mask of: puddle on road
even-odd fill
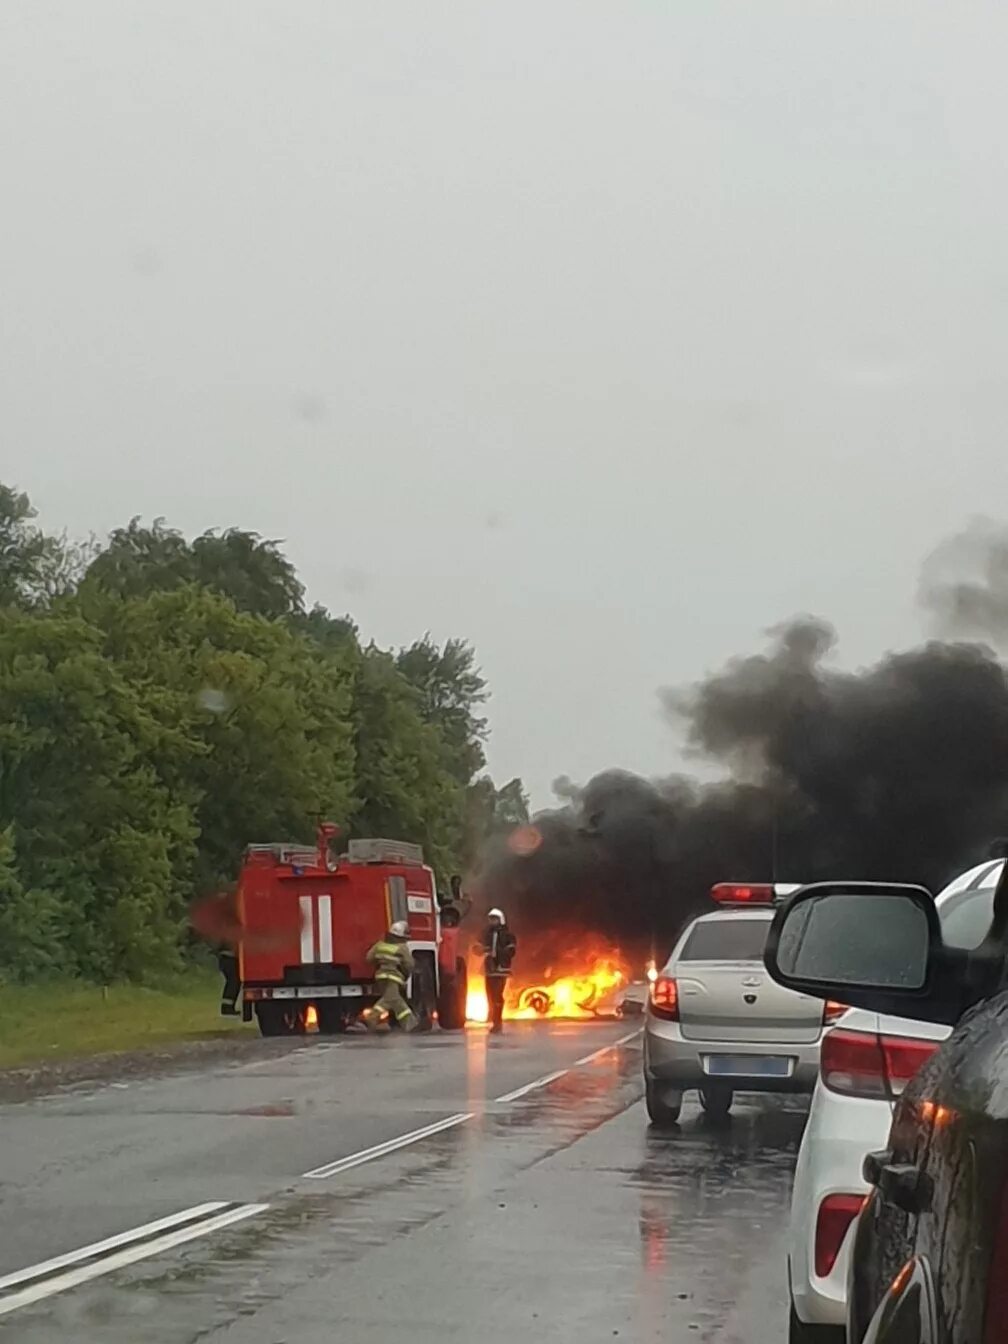
[[[738,1299],[738,1286],[751,1275],[755,1247],[772,1244],[788,1221],[793,1167],[807,1115],[803,1106],[754,1097],[749,1105],[741,1104],[727,1121],[713,1121],[701,1112],[667,1135],[648,1131],[644,1158],[625,1175],[639,1191],[638,1230],[644,1276],[661,1278],[663,1297],[681,1300],[691,1328],[705,1340],[734,1340],[731,1323]],[[780,1283],[783,1292],[784,1264],[781,1256]],[[743,1325],[743,1340],[752,1337]],[[780,1315],[781,1339],[785,1318]]]

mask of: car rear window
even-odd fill
[[[705,961],[730,960],[761,961],[770,924],[769,920],[745,918],[700,922],[695,925],[680,955],[680,960]]]

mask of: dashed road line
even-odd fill
[[[302,1179],[323,1180],[413,1144],[421,1140],[462,1124],[473,1118],[475,1113],[458,1113],[444,1119],[369,1148],[349,1155],[304,1173]]]

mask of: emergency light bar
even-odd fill
[[[776,883],[772,884],[744,883],[723,882],[714,885],[711,890],[711,897],[718,905],[739,906],[772,906],[781,902],[798,889],[800,884]]]
[[[303,845],[288,843],[267,843],[263,844],[252,844],[246,847],[246,854],[267,854],[274,858],[277,863],[284,866],[305,867],[316,866],[318,859],[317,850]]]

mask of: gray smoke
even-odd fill
[[[923,567],[920,592],[921,604],[930,615],[936,635],[955,638],[966,637],[987,641],[996,648],[1004,648],[1008,642],[1008,528],[989,519],[978,518],[963,532],[945,541],[928,557]]]

